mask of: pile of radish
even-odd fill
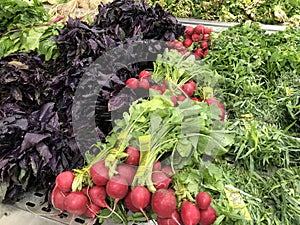
[[[209,47],[211,43],[211,37],[210,37],[212,30],[209,28],[201,24],[200,24],[195,27],[190,26],[186,26],[184,34],[184,36],[179,38],[178,40],[175,40],[171,42],[167,42],[166,44],[169,48],[178,50],[181,54],[185,54],[189,52],[193,53],[197,59],[200,59],[204,57],[208,54]]]
[[[117,168],[118,173],[109,179],[109,168],[105,166],[105,158],[91,165],[89,173],[92,181],[89,185],[82,187],[82,189],[73,191],[72,188],[75,176],[72,171],[65,171],[60,173],[56,179],[56,184],[52,192],[51,199],[54,208],[62,212],[66,211],[74,216],[82,216],[91,218],[90,225],[99,215],[101,209],[106,208],[116,215],[115,208],[117,203],[121,202],[128,211],[134,212],[141,212],[146,218],[149,224],[147,212],[153,212],[156,216],[156,221],[158,225],[208,225],[213,223],[216,218],[216,211],[211,205],[212,200],[209,194],[205,192],[200,192],[195,197],[193,202],[187,199],[178,203],[176,192],[172,187],[172,178],[174,171],[168,166],[162,166],[158,160],[152,168],[152,180],[157,190],[153,193],[144,186],[131,186],[138,164],[140,155],[139,149],[133,146],[129,146],[125,149],[128,155],[124,163],[120,163]],[[114,199],[114,205],[112,209],[107,202],[108,197]],[[69,222],[72,224],[73,219]]]

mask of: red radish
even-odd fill
[[[221,110],[221,114],[219,116],[222,121],[224,120],[225,116],[225,109],[224,107],[217,99],[213,98],[208,98],[206,99],[205,100],[205,101],[209,106],[213,104],[217,105],[220,110]]]
[[[208,54],[208,50],[206,50],[203,52],[203,56],[206,56]]]
[[[157,221],[158,225],[181,225],[181,219],[179,214],[177,210],[176,210],[171,214],[173,215],[169,218],[163,218],[157,217]]]
[[[125,163],[130,164],[128,165],[133,165],[138,166],[139,164],[140,157],[140,153],[139,149],[133,146],[128,146],[125,150],[125,151],[128,155],[125,161]]]
[[[55,182],[57,187],[57,188],[64,192],[70,192],[72,189],[72,184],[75,177],[73,172],[69,171],[64,171],[57,175]]]
[[[184,33],[183,38],[186,39],[191,39],[191,35],[190,35],[186,33]]]
[[[105,187],[96,185],[89,189],[88,194],[92,202],[100,207],[105,208],[108,206],[105,200],[106,198],[106,194]]]
[[[143,209],[147,207],[149,205],[151,197],[151,193],[150,192],[146,187],[142,186],[136,186],[131,192],[131,201],[134,207],[138,208],[140,210],[147,220],[148,222],[149,220],[144,210]]]
[[[174,48],[178,50],[182,49],[183,47],[183,43],[179,41],[175,43]]]
[[[131,190],[129,190],[124,200],[126,208],[133,212],[138,212],[141,211],[132,204],[131,195]]]
[[[202,34],[205,33],[205,29],[204,25],[200,24],[196,26],[194,30],[194,33],[198,34]]]
[[[79,191],[74,191],[76,192],[72,192],[67,195],[64,202],[65,204],[66,210],[70,213],[74,215],[83,215],[87,211],[87,207],[89,203],[88,200],[87,196],[83,194],[83,193]]]
[[[203,37],[203,41],[210,41],[210,35],[208,34],[204,34]]]
[[[138,87],[139,83],[138,79],[134,78],[129,78],[126,82],[126,86],[131,89],[136,89]]]
[[[183,95],[179,95],[177,98],[177,101],[184,101],[186,98],[187,97]]]
[[[142,79],[146,79],[151,77],[151,73],[148,71],[144,70],[139,73],[139,78]]]
[[[194,33],[192,36],[192,41],[195,42],[199,42],[201,40],[201,36],[198,34]]]
[[[208,41],[202,41],[200,45],[201,48],[203,49],[207,49],[209,46],[207,42]]]
[[[209,28],[205,27],[204,30],[204,34],[209,34],[213,31]]]
[[[135,170],[132,166],[125,164],[121,164],[117,166],[116,170],[120,176],[122,176],[127,181],[128,185],[131,185],[133,181],[136,171]]]
[[[196,196],[196,202],[199,208],[202,209],[206,209],[210,206],[211,202],[211,197],[208,193],[204,192],[199,192]]]
[[[154,171],[152,174],[152,182],[153,182],[156,189],[164,189],[168,188],[169,184],[170,184],[171,180],[166,174],[161,171]]]
[[[202,100],[201,98],[193,97],[192,96],[191,100],[199,102],[203,101]]]
[[[174,42],[168,41],[166,43],[167,47],[171,48],[174,47]]]
[[[85,212],[85,216],[93,218],[95,218],[100,211],[100,207],[97,205],[91,202],[90,202],[87,207],[87,211]]]
[[[177,97],[176,96],[172,96],[171,98],[171,102],[172,101],[174,106],[177,106],[178,102],[177,104]]]
[[[196,83],[192,82],[188,82],[186,83],[181,87],[184,92],[189,96],[191,97],[194,93],[196,89],[196,85],[193,85]]]
[[[106,187],[106,191],[107,195],[113,198],[117,201],[124,198],[127,194],[128,190],[128,184],[126,180],[126,179],[119,175],[115,175],[107,182]]]
[[[183,43],[183,45],[187,48],[191,46],[193,42],[191,39],[185,39]]]
[[[209,225],[213,224],[213,223],[216,219],[216,212],[214,208],[210,206],[208,208],[204,210],[200,210],[200,225]]]
[[[161,169],[161,162],[160,161],[156,161],[152,169],[152,171],[160,171]]]
[[[198,58],[202,58],[203,56],[203,50],[201,48],[197,48],[194,52],[195,56]]]
[[[180,49],[180,53],[183,55],[184,55],[190,51],[186,49],[182,49],[181,51]]]
[[[94,163],[90,169],[90,173],[93,183],[100,186],[106,185],[107,181],[108,183],[109,174],[108,176],[109,171],[108,167],[105,166],[105,162],[106,161],[102,160],[98,162]]]
[[[66,210],[65,203],[64,205],[65,199],[67,194],[63,193],[56,185],[52,191],[51,196],[51,202],[54,208],[59,210],[62,211]]]
[[[145,89],[149,89],[150,87],[149,81],[146,79],[141,79],[139,82],[138,87],[141,88]]]
[[[194,32],[194,27],[190,26],[186,26],[185,30],[185,34],[186,33],[191,36]]]
[[[160,86],[156,85],[154,85],[149,88],[156,90],[161,94],[163,93]]]
[[[171,167],[169,166],[163,166],[161,170],[163,171],[161,172],[163,172],[170,178],[172,178],[174,175],[174,173]]]
[[[152,210],[155,212],[158,217],[163,218],[170,218],[175,210],[177,205],[176,198],[174,191],[171,189],[160,189],[158,190],[152,194],[151,203]]]
[[[200,211],[196,205],[191,202],[185,200],[185,201],[182,202],[180,213],[181,217],[182,220],[184,225],[195,225],[199,223],[200,219]]]

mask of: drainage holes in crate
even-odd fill
[[[41,210],[45,212],[51,212],[51,208],[47,207],[42,207]]]
[[[26,202],[26,205],[30,207],[35,207],[37,205],[35,203],[31,202]]]
[[[68,216],[68,214],[64,213],[59,214],[59,217],[62,218],[67,218]]]
[[[38,197],[43,197],[44,195],[44,194],[37,192],[35,192],[34,195]]]
[[[75,218],[75,222],[82,224],[86,223],[84,222],[86,221],[80,218]]]

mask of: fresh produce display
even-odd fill
[[[295,26],[299,26],[300,20],[300,4],[299,0],[288,0],[284,1],[276,0],[267,0],[263,1],[259,0],[248,1],[244,0],[206,0],[208,1],[200,0],[147,0],[150,5],[160,4],[166,11],[171,12],[175,17],[190,18],[196,18],[206,20],[214,20],[228,22],[244,22],[249,20],[266,24],[286,24]]]
[[[70,225],[78,215],[83,217],[89,225],[100,224],[109,217],[119,224],[135,224],[155,221],[158,225],[221,224],[295,225],[300,223],[300,147],[299,114],[300,90],[299,69],[300,35],[299,28],[289,28],[268,35],[255,21],[271,24],[299,25],[299,5],[297,1],[175,1],[149,1],[152,7],[143,1],[116,0],[106,4],[100,4],[92,17],[63,18],[62,11],[45,10],[39,0],[0,1],[0,143],[0,179],[5,203],[17,201],[25,191],[44,190],[49,207],[71,215]],[[86,142],[86,136],[76,136],[75,129],[89,130],[91,124],[83,122],[75,127],[77,116],[73,111],[74,105],[88,112],[92,108],[95,125],[93,132],[100,137],[83,152],[79,145]],[[247,21],[218,33],[200,24],[195,26],[183,26],[173,15],[181,17],[195,17],[203,19],[229,21]],[[142,56],[151,56],[152,61],[133,63],[116,70],[115,66],[124,55],[130,59],[137,57],[135,43],[148,43],[139,49]],[[42,0],[56,7],[61,3],[91,9],[95,2],[90,0],[88,8],[84,0]],[[82,77],[87,84],[81,98],[77,99]],[[84,104],[95,92],[97,97],[93,106]],[[120,47],[123,53],[111,51]],[[93,72],[103,73],[100,77],[94,76]],[[99,63],[99,57],[104,63]]]

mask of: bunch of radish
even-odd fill
[[[180,94],[171,96],[171,101],[173,102],[174,106],[178,106],[178,102],[183,101],[187,98],[189,98],[193,100],[198,102],[203,101],[210,105],[214,104],[219,108],[221,112],[219,116],[222,121],[225,119],[225,108],[220,102],[218,99],[211,97],[207,97],[203,98],[199,97],[199,93],[196,93],[198,88],[196,83],[192,80],[189,80],[181,86],[181,90]],[[151,72],[144,70],[139,73],[138,78],[129,78],[126,82],[126,86],[131,89],[141,88],[146,89],[153,89],[157,91],[161,94],[164,94],[168,87],[167,83],[165,80],[162,85],[159,85],[154,82],[151,78]]]
[[[185,31],[183,37],[181,37],[177,40],[172,41],[174,42],[166,42],[166,44],[169,48],[178,50],[180,53],[185,54],[188,52],[192,52],[198,60],[204,57],[208,54],[209,47],[212,41],[210,36],[212,31],[211,29],[201,24],[200,24],[195,27],[190,26],[186,26]]]

